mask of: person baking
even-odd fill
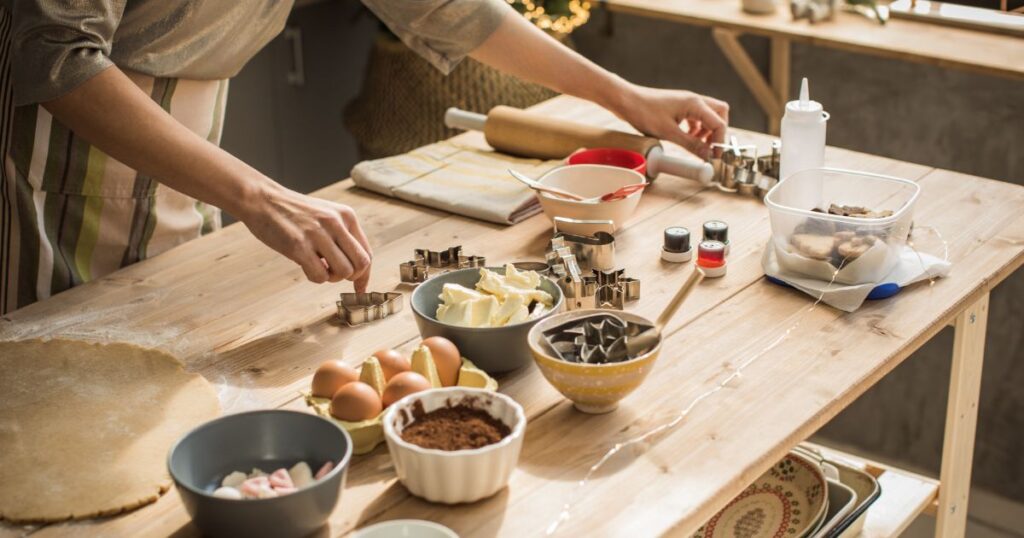
[[[10,311],[154,255],[220,227],[220,208],[241,220],[261,242],[298,264],[313,283],[352,280],[357,291],[366,290],[373,253],[352,207],[290,191],[219,147],[229,80],[284,27],[293,0],[96,0],[86,3],[37,0],[0,0],[0,87],[2,149],[5,153],[0,195],[0,313]],[[502,0],[362,0],[403,42],[446,74],[466,55],[507,73],[600,104],[646,134],[674,142],[701,156],[708,156],[711,142],[723,142],[728,122],[727,103],[687,91],[656,89],[632,84],[594,64],[537,29]]]

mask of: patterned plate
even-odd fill
[[[826,482],[820,467],[804,457],[791,453],[781,460],[749,486],[696,532],[693,538],[799,538],[807,534],[820,519],[826,507]]]

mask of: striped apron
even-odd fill
[[[155,178],[136,172],[77,136],[38,105],[11,107],[9,14],[0,7],[0,145],[4,158],[0,180],[0,315],[164,251],[220,227],[220,210],[168,188]],[[228,80],[204,81],[151,77],[126,72],[129,78],[177,121],[214,144],[220,143]]]

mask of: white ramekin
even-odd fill
[[[384,435],[399,479],[411,493],[430,501],[450,504],[471,502],[491,496],[505,487],[517,463],[522,446],[527,419],[522,407],[511,398],[499,393],[478,389],[451,387],[430,390],[412,394],[391,405],[383,417]],[[411,421],[411,411],[415,402],[421,402],[425,413],[442,407],[463,403],[483,410],[510,427],[511,433],[497,443],[476,449],[452,451],[423,448],[405,441],[400,437],[403,426]]]

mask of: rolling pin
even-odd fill
[[[505,106],[498,106],[491,109],[486,116],[452,107],[447,109],[444,119],[446,127],[466,130],[483,131],[486,141],[496,150],[519,156],[543,159],[562,159],[581,148],[597,148],[602,147],[628,149],[644,155],[647,161],[647,177],[652,180],[662,173],[696,180],[709,185],[713,175],[713,165],[695,158],[666,155],[660,141],[653,138],[600,127],[575,123]]]

